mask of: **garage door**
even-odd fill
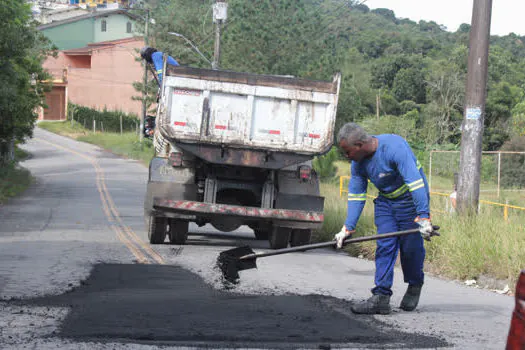
[[[47,108],[44,109],[44,120],[65,120],[65,87],[53,87],[51,91],[46,94],[46,102]]]

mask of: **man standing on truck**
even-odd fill
[[[392,289],[394,267],[399,249],[404,279],[409,286],[399,307],[406,311],[413,311],[418,304],[424,280],[423,264],[425,257],[423,238],[429,239],[433,231],[429,210],[429,190],[425,174],[406,140],[397,135],[389,134],[371,136],[361,127],[353,123],[346,123],[339,132],[337,142],[342,153],[351,163],[351,174],[348,197],[348,215],[341,232],[337,233],[334,238],[337,242],[337,247],[341,248],[344,240],[352,235],[365,204],[368,180],[374,184],[379,191],[379,195],[375,200],[375,224],[379,234],[411,229],[419,228],[421,235],[415,235],[377,240],[376,259],[375,286],[372,290],[372,297],[365,301],[352,306],[351,311],[360,314],[387,314],[391,313],[390,300]]]
[[[163,58],[163,52],[157,50],[157,49],[147,46],[146,46],[141,49],[140,53],[142,58],[149,64],[153,64],[156,73],[158,77],[157,81],[160,87],[162,83]],[[167,65],[168,64],[175,66],[179,66],[179,63],[175,59],[168,55],[167,61]]]

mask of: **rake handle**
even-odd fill
[[[331,241],[327,242],[317,243],[295,247],[287,248],[280,249],[268,252],[251,254],[240,257],[239,260],[243,260],[266,257],[284,254],[288,253],[295,252],[310,250],[320,248],[335,246],[338,243],[335,241]],[[419,229],[413,229],[395,232],[383,234],[379,234],[347,239],[343,243],[343,245],[367,241],[397,237],[417,233],[419,233]],[[433,226],[434,231],[438,231],[440,227],[436,225]]]

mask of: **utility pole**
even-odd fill
[[[219,69],[220,63],[220,50],[221,32],[222,26],[224,22],[227,18],[227,11],[228,5],[225,0],[215,0],[213,7],[213,21],[215,24],[215,30],[216,38],[215,36],[214,58],[212,64],[212,69]]]
[[[376,95],[376,117],[379,122],[380,116],[380,96],[381,92],[379,90],[378,93]]]
[[[143,80],[142,104],[142,112],[140,117],[139,140],[141,144],[143,142],[143,138],[144,124],[147,112],[147,94],[148,72],[148,68],[147,61],[143,60],[144,65]],[[146,47],[149,42],[148,38],[149,30],[150,13],[149,9],[146,9],[145,27],[145,31],[144,40]]]
[[[492,4],[492,0],[474,0],[474,4],[470,37],[466,91],[464,119],[462,126],[462,133],[460,159],[460,167],[457,197],[457,207],[459,212],[463,214],[470,214],[477,213],[478,209],[480,188],[480,174],[482,154],[482,140],[484,125],[489,46]]]

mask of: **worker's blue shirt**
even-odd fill
[[[345,225],[348,230],[354,230],[365,204],[368,180],[374,184],[379,191],[380,195],[393,200],[405,198],[410,194],[416,208],[417,215],[423,218],[429,218],[429,189],[425,174],[406,140],[397,135],[391,134],[374,136],[378,141],[377,151],[371,156],[358,162],[353,161],[351,165],[351,177],[349,185],[348,204],[348,212]]]
[[[163,59],[163,53],[158,51],[152,54],[152,60],[155,67],[155,69],[159,79],[159,82],[161,85],[162,81]],[[179,66],[178,62],[173,58],[169,55],[167,59],[167,64],[169,64],[175,66]]]

